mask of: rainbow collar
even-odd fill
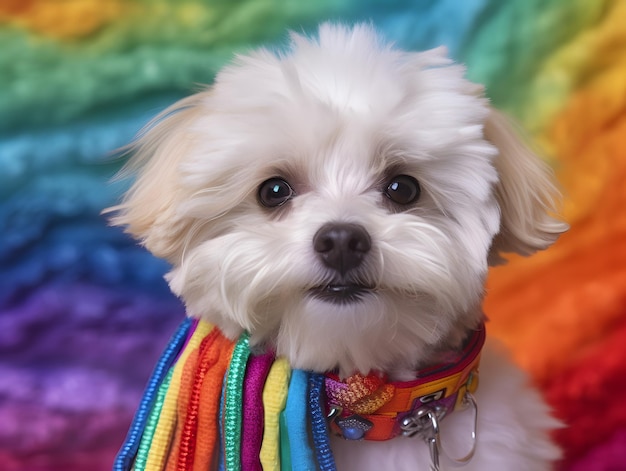
[[[468,338],[461,352],[455,354],[444,363],[417,372],[415,380],[407,382],[387,382],[384,376],[376,373],[365,376],[358,374],[341,381],[336,374],[327,374],[325,381],[327,404],[327,413],[331,420],[331,429],[337,434],[347,439],[356,440],[361,439],[379,441],[391,439],[399,435],[412,435],[416,430],[411,426],[413,417],[420,414],[422,410],[434,411],[439,421],[456,409],[461,408],[467,392],[474,393],[478,386],[478,370],[481,351],[485,341],[485,329],[483,325]]]
[[[378,375],[354,376],[342,383],[338,377],[291,369],[286,361],[271,354],[252,355],[246,333],[235,342],[228,339],[215,327],[202,321],[186,319],[173,336],[153,372],[125,441],[115,460],[113,471],[178,471],[216,469],[228,471],[245,470],[335,470],[329,439],[329,428],[346,438],[384,440],[406,432],[405,421],[424,403],[441,417],[456,408],[465,391],[475,391],[480,350],[484,341],[484,327],[476,332],[468,341],[463,351],[454,361],[421,372],[417,380],[406,383],[386,383]]]

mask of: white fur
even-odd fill
[[[517,139],[501,116],[489,107],[480,87],[464,79],[464,69],[447,58],[443,49],[408,54],[389,47],[366,25],[347,27],[324,24],[315,40],[291,34],[291,48],[281,55],[262,49],[238,58],[219,73],[213,86],[173,106],[155,119],[137,143],[130,168],[138,177],[113,219],[173,266],[167,278],[173,291],[183,299],[190,316],[205,318],[233,338],[248,329],[254,345],[271,345],[295,367],[323,371],[338,368],[343,374],[378,369],[403,379],[420,366],[436,360],[439,351],[457,347],[466,334],[483,320],[481,304],[488,264],[502,261],[501,252],[529,253],[548,247],[567,226],[552,217],[555,191],[544,165]],[[518,372],[485,357],[480,389],[481,415],[480,450],[470,469],[525,469],[544,469],[556,455],[545,433],[553,424],[536,393],[521,384]],[[316,231],[328,222],[347,222],[361,224],[371,236],[372,248],[362,265],[349,274],[351,280],[372,286],[374,291],[359,302],[335,305],[310,295],[309,289],[326,284],[337,275],[321,263],[311,244]],[[351,443],[336,445],[341,469],[427,469],[421,444],[397,438],[385,444]],[[418,179],[423,193],[415,206],[396,207],[382,194],[390,177],[405,173]],[[257,201],[257,189],[263,181],[278,175],[290,183],[297,195],[281,208],[267,209]],[[402,464],[382,465],[387,458]],[[448,429],[455,420],[446,419]]]

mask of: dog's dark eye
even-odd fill
[[[401,205],[406,205],[415,201],[419,198],[421,190],[418,181],[413,177],[406,175],[399,175],[392,178],[385,189],[385,195],[394,202]]]
[[[284,204],[295,195],[295,193],[289,184],[284,180],[275,177],[267,180],[260,185],[258,191],[258,199],[262,205],[271,208],[280,206]]]

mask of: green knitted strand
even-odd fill
[[[145,427],[138,450],[133,467],[133,471],[144,471],[147,462],[149,451],[152,445],[152,441],[160,416],[165,399],[166,394],[168,390],[173,373],[174,367],[172,366],[159,388],[155,402]]]
[[[240,456],[241,448],[242,407],[243,399],[243,385],[247,361],[250,354],[249,345],[249,334],[243,333],[235,346],[226,379],[226,395],[224,409],[224,462],[226,471],[239,471],[241,467],[241,458]]]
[[[290,470],[292,469],[291,462],[291,458],[289,442],[289,438],[287,430],[287,426],[285,414],[285,411],[283,410],[280,415],[279,429],[280,433],[280,457],[281,469]]]

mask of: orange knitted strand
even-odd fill
[[[198,439],[193,467],[193,471],[205,471],[212,468],[217,457],[216,451],[218,442],[218,415],[223,382],[232,354],[235,344],[221,335],[213,344],[211,348],[220,354],[217,362],[207,373],[202,383],[199,400],[200,405],[197,428],[197,435]]]
[[[180,447],[182,435],[182,428],[181,424],[184,424],[187,412],[194,380],[194,376],[202,348],[202,344],[192,352],[187,359],[184,366],[180,384],[180,390],[177,407],[177,421],[176,430],[174,435],[165,470],[168,471],[177,471],[178,458],[180,451]],[[211,334],[218,329],[214,329],[203,341],[212,335]]]
[[[220,336],[216,328],[202,341],[200,347],[199,360],[197,364],[184,423],[182,427],[182,431],[178,457],[178,471],[187,471],[193,468],[196,441],[200,396],[203,381],[207,373],[218,360],[219,356],[219,344],[222,342],[216,342]]]

